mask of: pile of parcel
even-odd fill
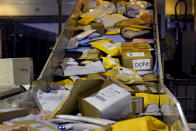
[[[42,115],[31,115],[5,122],[6,123],[22,123],[22,125],[27,125],[33,128],[38,128],[41,122],[42,128],[53,130],[58,130],[56,128],[63,130],[112,130],[116,131],[137,130],[157,130],[168,131],[167,125],[162,122],[162,113],[167,111],[168,107],[163,89],[158,89],[158,73],[157,58],[154,41],[154,33],[153,29],[154,19],[153,2],[129,0],[131,1],[113,1],[113,2],[97,0],[97,1],[90,0],[84,2],[84,6],[78,19],[74,34],[67,44],[64,58],[60,66],[55,73],[55,80],[51,82],[49,90],[45,92],[40,89],[34,97],[37,105]],[[40,120],[40,116],[46,120]],[[32,120],[26,123],[24,120]],[[32,121],[40,121],[34,124]]]

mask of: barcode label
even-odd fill
[[[144,53],[145,52],[128,52],[127,55],[129,57],[141,57],[145,56]]]
[[[95,97],[100,100],[100,101],[105,102],[112,99],[113,98],[121,94],[122,93],[118,90],[119,89],[114,87],[119,87],[115,84],[112,84],[110,85],[106,88],[103,89],[105,90],[100,90],[96,95]]]
[[[132,73],[128,70],[122,69],[124,70],[119,70],[120,72],[120,76],[122,76],[131,77],[132,79]]]
[[[115,45],[108,42],[100,44],[106,48],[111,51],[112,50],[117,48]]]
[[[148,89],[143,85],[139,85],[135,86],[140,90],[138,91],[146,91]]]

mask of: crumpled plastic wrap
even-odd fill
[[[117,12],[116,8],[114,4],[109,2],[104,2],[102,3],[94,9],[88,10],[90,11],[86,13],[82,13],[81,16],[82,17],[87,16],[91,16],[96,18],[100,18],[108,14],[114,13]]]
[[[160,111],[158,105],[154,103],[150,104],[149,103],[146,107],[145,113],[158,113]]]
[[[148,2],[144,1],[140,1],[132,0],[128,3],[128,8],[130,9],[137,10],[146,9],[147,7],[151,7],[152,5]]]
[[[110,15],[106,15],[98,19],[104,24],[105,28],[113,26],[117,23],[124,20],[127,20],[129,18],[122,16],[124,15],[116,14],[112,14]]]
[[[35,95],[34,96],[35,101],[41,111],[42,110],[54,111],[59,104],[69,95],[70,91],[64,90],[52,90],[51,93],[46,93],[41,90],[38,90],[37,94]]]

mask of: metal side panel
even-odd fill
[[[170,129],[170,130],[175,131],[190,131],[189,127],[183,112],[181,106],[179,102],[176,98],[168,89],[164,84],[163,81],[164,76],[162,66],[162,62],[160,46],[159,34],[158,19],[157,13],[158,7],[157,7],[158,5],[157,0],[154,0],[155,19],[155,25],[156,31],[155,29],[156,35],[156,40],[158,56],[159,70],[159,89],[163,89],[165,93],[166,96],[163,103],[164,104],[168,105],[168,112],[163,113],[164,122],[167,124]]]

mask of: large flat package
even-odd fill
[[[127,44],[123,43],[122,46],[122,62],[124,67],[131,68],[137,71],[152,71],[153,69],[153,65],[152,56],[150,50],[149,44],[147,43],[131,43]]]
[[[29,130],[27,131],[60,131],[57,129],[57,125],[43,119],[35,115],[31,115],[33,114],[22,117],[15,118],[8,121],[3,122],[3,124],[10,125],[24,126],[29,127]]]
[[[131,94],[124,89],[114,83],[107,86],[95,93],[87,97],[81,98],[79,99],[79,103],[80,111],[83,115],[92,117],[96,117],[114,120],[118,120],[127,115],[131,112]]]
[[[6,59],[0,59],[0,66],[1,64],[0,72],[0,86],[6,86],[23,85],[30,85],[33,80],[33,62],[31,58],[10,58]]]

